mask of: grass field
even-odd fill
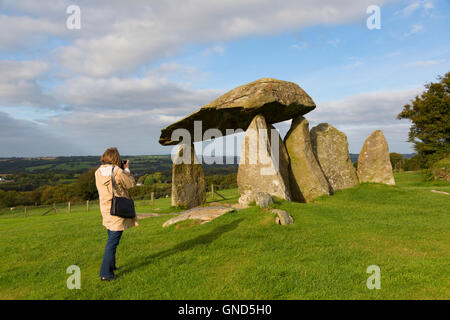
[[[418,172],[396,174],[397,185],[393,187],[375,184],[364,184],[352,189],[340,191],[331,197],[323,197],[310,204],[302,204],[279,201],[274,205],[289,212],[296,222],[290,226],[275,225],[273,214],[256,207],[227,214],[207,224],[181,228],[162,228],[162,224],[172,216],[141,219],[139,227],[125,231],[118,249],[119,280],[110,283],[101,282],[98,275],[107,234],[102,225],[98,208],[87,213],[81,208],[69,214],[65,213],[12,218],[0,217],[0,299],[344,299],[450,299],[450,195],[431,193],[432,189],[450,192],[450,183],[422,182]],[[381,270],[381,290],[370,290],[366,288],[367,268],[371,265],[378,265]],[[66,268],[71,265],[78,265],[81,270],[81,290],[68,290]],[[138,212],[172,212],[169,199],[157,199],[154,209],[145,203],[138,204]],[[237,190],[227,190],[224,194],[232,203],[238,200]]]

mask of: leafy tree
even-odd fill
[[[98,198],[98,191],[96,187],[95,178],[95,174],[96,168],[93,168],[86,172],[79,176],[79,177],[76,183],[78,194],[83,200],[94,200]]]
[[[393,169],[398,169],[396,170],[402,169],[403,160],[403,156],[402,155],[398,153],[393,152],[391,153],[390,154],[390,159],[392,166]]]
[[[17,203],[17,193],[14,191],[6,191],[2,196],[2,203],[7,207],[14,207]]]
[[[222,189],[233,188],[237,187],[237,173],[230,173],[232,174],[225,175],[221,175],[215,174],[217,175],[206,176],[206,182],[208,189],[211,184],[214,184],[216,189],[218,190]]]
[[[137,181],[137,183],[142,184],[144,184],[145,178],[146,180],[147,175],[143,175],[139,177]]]
[[[409,119],[413,123],[410,129],[408,141],[414,143],[414,147],[418,154],[418,159],[423,166],[428,167],[438,160],[450,153],[450,71],[443,77],[438,77],[439,82],[435,83],[427,83],[425,86],[426,90],[421,95],[416,97],[411,103],[404,106],[402,112],[398,114],[397,119]]]

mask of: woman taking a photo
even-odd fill
[[[129,170],[129,161],[123,163],[117,148],[110,148],[105,151],[100,160],[102,164],[95,173],[96,186],[99,194],[99,198],[100,208],[103,220],[103,226],[107,228],[108,238],[106,245],[102,264],[100,272],[101,281],[108,281],[116,279],[114,271],[118,269],[115,262],[116,249],[119,243],[121,237],[124,230],[138,225],[137,218],[124,218],[117,216],[111,215],[111,206],[113,195],[113,189],[115,197],[122,197],[130,199],[128,192],[129,189],[135,186],[135,181]]]

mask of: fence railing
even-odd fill
[[[88,212],[91,210],[99,210],[99,200],[88,200],[83,202],[77,201],[70,201],[66,203],[56,203],[41,205],[18,206],[7,208],[0,208],[0,217],[4,218],[9,217],[25,217],[41,215],[42,216],[61,213],[81,212],[83,211]],[[146,195],[133,197],[136,207],[143,206],[153,206],[155,199],[170,197],[169,195],[152,192]],[[212,184],[206,187],[207,197],[212,200],[217,199],[224,199],[226,198],[217,191],[223,188]]]
[[[45,215],[56,213],[67,213],[84,211],[88,211],[98,209],[99,203],[98,199],[92,201],[78,202],[57,203],[41,205],[17,206],[8,208],[4,208],[0,209],[0,216],[5,217],[26,217],[40,215],[44,216]]]

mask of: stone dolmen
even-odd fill
[[[173,169],[172,204],[192,208],[205,202],[206,186],[203,170],[194,153],[193,142],[235,133],[237,129],[245,130],[245,134],[241,149],[237,181],[241,197],[240,202],[253,202],[257,193],[265,193],[282,199],[303,202],[308,202],[320,196],[333,194],[334,191],[353,187],[361,182],[376,182],[388,184],[395,184],[390,163],[387,143],[381,131],[377,130],[367,139],[359,156],[357,172],[351,162],[346,135],[329,124],[323,122],[310,130],[308,122],[303,116],[317,107],[308,94],[295,83],[268,78],[264,78],[245,85],[240,86],[226,93],[197,111],[163,129],[159,141],[163,145],[180,145],[175,153]],[[292,119],[291,127],[283,141],[272,124]],[[187,150],[190,155],[186,156],[183,150]],[[185,135],[177,134],[181,129]],[[186,141],[181,136],[190,138]]]

